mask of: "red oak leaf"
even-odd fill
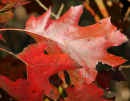
[[[51,54],[48,53],[48,55],[46,54],[44,54],[44,50],[46,50],[46,46],[44,42],[42,42],[32,45],[28,46],[23,52],[18,55],[18,57],[27,63],[27,70],[28,80],[40,90],[44,91],[45,94],[49,94],[50,91],[52,87],[49,82],[48,78],[52,75],[59,72],[60,71],[70,69],[75,69],[76,66],[79,66],[74,62],[76,61],[74,61],[66,54],[61,53]]]
[[[4,76],[0,76],[0,88],[2,88],[6,91],[7,91],[9,95],[14,97],[19,101],[43,101],[42,98],[42,96],[43,92],[39,91],[37,91],[36,86],[33,86],[32,83],[27,80],[19,79],[15,81],[12,81],[8,79],[8,78]]]
[[[103,97],[103,93],[104,95],[103,89],[102,91],[99,87],[98,89],[97,86],[93,84],[87,85],[89,84],[84,83],[78,87],[70,88],[67,89],[68,94],[67,92],[68,96],[66,101],[107,101],[109,100],[105,100]]]
[[[51,10],[49,9],[46,13],[41,16],[37,18],[36,18],[32,16],[27,22],[26,26],[26,30],[30,31],[31,32],[36,33],[44,37],[50,38],[51,40],[55,40],[63,50],[67,53],[78,63],[85,68],[78,69],[80,70],[81,76],[85,78],[87,83],[90,83],[95,80],[95,79],[97,72],[95,69],[97,63],[100,62],[110,65],[113,67],[115,67],[125,62],[126,62],[126,60],[119,57],[111,54],[107,52],[107,49],[112,46],[117,46],[127,41],[127,37],[124,35],[119,31],[117,29],[114,25],[111,24],[110,19],[111,18],[106,18],[100,21],[99,23],[85,27],[82,27],[78,25],[78,23],[80,16],[82,12],[82,6],[77,6],[75,7],[71,7],[63,16],[58,19],[54,20],[50,19]]]
[[[50,94],[53,89],[52,90],[52,86],[49,82],[49,77],[58,72],[61,71],[69,69],[75,69],[76,66],[78,66],[67,54],[63,53],[61,53],[60,48],[56,47],[53,42],[51,42],[51,40],[44,39],[42,42],[31,45],[26,48],[25,48],[23,52],[17,55],[19,59],[23,60],[27,65],[26,67],[27,69],[27,80],[22,79],[18,79],[15,81],[13,81],[8,78],[4,75],[0,75],[0,88],[2,88],[6,91],[12,96],[21,101],[42,101],[42,98],[43,94],[50,95]],[[55,55],[53,50],[50,50],[55,47]],[[44,53],[45,49],[48,53],[46,54]],[[50,47],[52,46],[50,45],[54,45],[54,46]],[[50,46],[47,45],[49,44]]]
[[[0,49],[0,54],[3,56],[0,56],[0,64],[1,62],[0,69],[0,88],[4,89],[9,95],[14,97],[15,98],[20,101],[42,101],[42,96],[43,92],[42,91],[37,89],[38,88],[34,86],[29,80],[25,80],[26,78],[26,65],[20,60],[12,53],[7,51],[8,50],[2,49]],[[1,100],[3,101],[3,96]]]
[[[104,94],[104,92],[100,87],[99,89],[95,83],[89,84],[88,84],[83,80],[85,79],[81,79],[79,74],[77,70],[77,69],[73,70],[69,70],[69,72],[68,72],[70,76],[71,80],[71,86],[72,84],[71,88],[70,85],[67,89],[66,87],[67,94],[67,97],[64,99],[67,101],[110,101],[112,100],[108,100],[103,98]]]

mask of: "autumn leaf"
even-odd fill
[[[17,56],[12,53],[11,54],[15,56],[19,59],[22,59],[19,61],[21,61],[25,62],[27,71],[27,80],[26,80],[22,78],[18,78],[16,79],[18,80],[14,81],[5,75],[3,74],[0,75],[0,88],[1,88],[8,92],[9,94],[10,95],[21,101],[29,101],[27,100],[34,101],[42,101],[42,96],[46,94],[46,95],[50,95],[50,94],[53,89],[53,87],[49,81],[49,77],[61,71],[70,69],[74,70],[76,66],[79,66],[66,54],[61,52],[60,48],[56,48],[55,41],[53,44],[53,41],[48,39],[43,39],[45,40],[39,43],[32,44],[26,48],[19,54]],[[53,51],[52,49],[52,47],[55,48]],[[52,45],[54,46],[51,47],[51,44]],[[14,67],[9,67],[12,68]],[[21,67],[20,69],[22,69]],[[25,95],[26,93],[26,97]],[[55,53],[54,51],[55,50]],[[12,70],[13,72],[13,69]]]
[[[27,21],[26,26],[26,30],[37,34],[50,39],[56,41],[65,53],[66,52],[73,59],[84,68],[79,69],[80,72],[82,77],[85,78],[87,83],[90,83],[94,81],[97,74],[97,72],[95,69],[97,63],[98,65],[98,62],[102,62],[103,64],[107,64],[113,66],[111,67],[115,67],[125,62],[126,62],[126,60],[122,58],[109,53],[107,51],[108,48],[113,46],[117,46],[127,41],[127,37],[120,32],[115,26],[111,24],[110,19],[111,18],[106,18],[102,20],[98,23],[93,25],[82,27],[78,25],[79,18],[83,11],[82,10],[82,6],[74,6],[76,7],[71,7],[65,14],[58,19],[54,20],[50,18],[51,11],[50,9],[40,17],[36,18],[33,16]]]
[[[15,98],[20,101],[26,101],[30,100],[31,101],[35,101],[39,99],[39,101],[42,101],[42,97],[40,96],[42,96],[43,92],[37,91],[36,92],[36,88],[35,85],[34,87],[32,83],[27,80],[25,79],[27,79],[26,74],[26,65],[18,58],[13,53],[9,52],[8,51],[4,49],[0,49],[0,55],[1,53],[0,60],[0,64],[1,62],[0,69],[0,88],[1,88],[7,92],[8,92],[9,95]],[[3,100],[3,99],[4,98],[0,99]],[[25,95],[26,93],[26,97]],[[40,93],[41,95],[39,95]]]
[[[43,52],[46,51],[46,46],[44,42],[40,42],[42,43],[36,43],[38,44],[31,45],[25,49],[22,53],[18,54],[18,57],[27,63],[27,68],[28,80],[34,84],[38,87],[40,88],[38,89],[43,89],[47,95],[50,90],[48,89],[51,89],[51,85],[49,83],[48,78],[52,75],[59,72],[60,71],[70,69],[75,69],[76,66],[79,66],[66,54],[61,53],[49,54],[49,52],[48,51],[48,55]],[[35,75],[35,79],[34,77]],[[41,78],[42,77],[44,78]]]
[[[4,76],[0,76],[0,88],[1,88],[8,92],[10,96],[16,97],[15,98],[19,101],[38,101],[36,100],[40,101],[44,101],[42,100],[42,96],[43,92],[37,91],[36,87],[35,86],[34,87],[32,83],[27,80],[21,79],[15,80],[17,81],[12,81],[8,79],[8,78]]]
[[[95,85],[93,84],[87,85],[89,84],[84,83],[82,84],[78,87],[68,88],[67,91],[68,97],[66,98],[67,100],[65,101],[108,101],[110,100],[105,100],[103,97],[104,92],[102,91],[104,90],[102,90]]]

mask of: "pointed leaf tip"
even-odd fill
[[[83,12],[83,6],[81,5],[77,6],[72,6],[60,19],[65,23],[74,24],[78,24],[80,19],[80,17]]]
[[[37,18],[36,18],[33,16],[29,17],[31,18],[26,22],[26,29],[31,32],[35,33],[39,33],[43,32],[47,25],[49,24],[50,20],[49,21],[51,13],[51,9],[49,8],[47,12],[46,12],[41,16],[40,16]]]

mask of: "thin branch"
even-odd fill
[[[126,21],[130,13],[130,6],[127,11],[123,20]]]
[[[99,15],[96,14],[94,10],[90,7],[89,0],[86,0],[83,4],[86,9],[93,15],[91,16],[94,16],[95,21],[98,22],[99,22],[100,18]]]
[[[40,2],[40,0],[36,0],[36,1],[46,12],[48,9],[45,5]],[[57,14],[56,16],[52,11],[51,14],[53,17],[57,18]]]
[[[59,9],[57,14],[57,18],[59,18],[64,8],[64,4],[62,3]]]
[[[121,65],[123,66],[118,67],[122,69],[129,68],[130,70],[130,65]]]
[[[43,9],[47,11],[48,9],[45,5],[40,2],[40,0],[36,0],[36,1]]]
[[[104,4],[103,0],[95,0],[96,4],[97,4],[99,9],[104,17],[109,17],[109,14]]]

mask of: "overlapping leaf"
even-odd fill
[[[26,67],[27,71],[27,80],[25,80],[20,78],[15,81],[13,81],[5,76],[4,74],[0,75],[0,88],[2,88],[6,91],[12,96],[19,100],[20,101],[42,101],[43,98],[41,97],[45,94],[49,96],[51,92],[53,87],[49,82],[49,77],[58,72],[61,71],[69,69],[75,69],[76,66],[79,66],[66,54],[61,52],[60,48],[57,47],[53,41],[48,39],[44,39],[42,42],[31,45],[26,48],[25,48],[23,52],[17,55],[19,59],[20,59],[26,63],[27,65]],[[47,55],[45,52],[43,51],[47,51]],[[54,48],[52,51],[52,47]],[[26,93],[26,97],[25,95]],[[52,45],[54,46],[51,46]]]
[[[45,91],[43,92],[48,92],[51,87],[50,87],[48,79],[49,77],[50,76],[54,74],[59,72],[60,71],[70,69],[74,69],[76,67],[76,63],[66,54],[58,54],[60,53],[51,55],[47,54],[49,55],[44,54],[45,46],[46,45],[42,42],[40,43],[35,45],[35,44],[30,46],[26,49],[25,50],[24,52],[18,55],[22,60],[26,62],[28,66],[27,65],[28,78],[34,85],[35,83],[38,88],[39,86],[39,89],[43,89]]]
[[[111,24],[110,19],[111,18],[106,18],[102,20],[98,23],[90,26],[84,27],[79,26],[78,23],[80,16],[82,12],[82,6],[75,6],[77,7],[72,7],[61,17],[59,19],[53,20],[50,17],[51,11],[49,10],[44,14],[40,17],[36,18],[32,16],[27,22],[26,26],[26,30],[36,33],[44,37],[46,37],[56,41],[62,49],[63,50],[67,53],[78,63],[85,68],[80,69],[81,75],[85,78],[88,83],[91,83],[95,79],[97,72],[95,69],[97,63],[100,62],[110,65],[114,67],[119,65],[125,62],[126,60],[119,57],[111,54],[107,52],[107,49],[112,46],[117,46],[127,41],[127,40],[126,36],[121,33],[115,26]]]
[[[87,85],[86,83],[82,83],[84,84],[80,85],[80,87],[73,88],[69,88],[67,89],[68,93],[68,96],[67,101],[107,101],[109,100],[105,100],[103,97],[103,92],[104,94],[103,89],[102,91],[99,87],[98,89],[94,84]]]

